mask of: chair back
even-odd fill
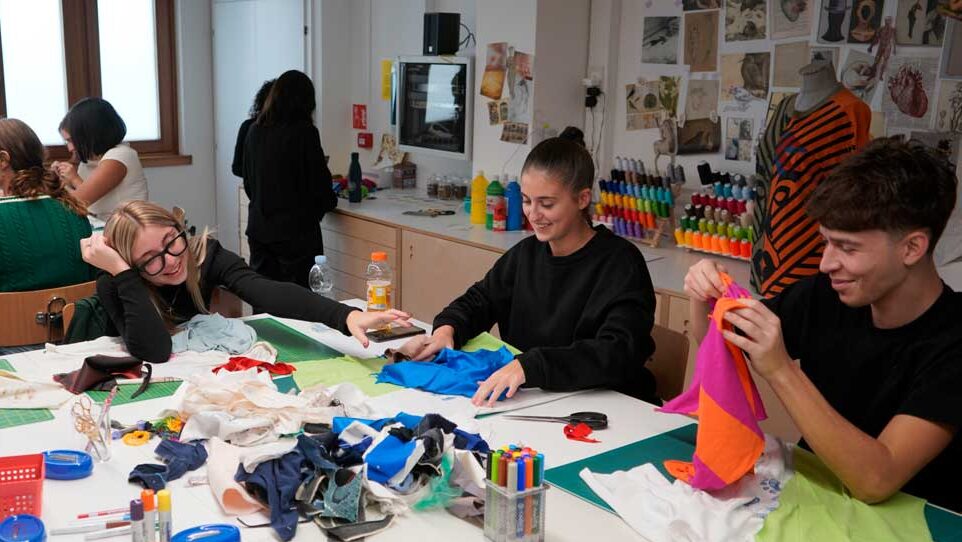
[[[681,333],[656,324],[652,330],[652,337],[656,346],[655,351],[645,366],[654,374],[656,385],[656,395],[663,400],[667,401],[679,395],[684,388],[690,343],[687,336]]]
[[[96,280],[75,285],[33,291],[0,293],[0,346],[9,347],[61,341],[64,332],[63,311],[67,305],[85,297],[93,295],[96,289]]]

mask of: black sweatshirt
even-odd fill
[[[235,294],[253,307],[254,312],[323,323],[348,335],[346,321],[348,314],[356,309],[315,294],[295,284],[270,280],[253,271],[239,256],[225,249],[214,239],[208,239],[205,259],[200,269],[200,289],[205,305],[209,307],[213,288],[220,286]],[[161,316],[151,301],[147,284],[136,269],[130,269],[115,276],[104,273],[97,279],[97,294],[131,355],[147,362],[162,363],[169,359],[172,347],[171,336]],[[185,322],[198,313],[185,284],[156,288],[162,303],[169,307],[171,317],[177,323]]]
[[[248,131],[250,127],[257,118],[248,118],[243,121],[240,126],[238,132],[237,139],[235,143],[234,153],[232,163],[232,173],[238,177],[243,177],[244,173],[243,169],[244,161],[244,148]]]
[[[248,237],[261,243],[272,243],[307,237],[313,233],[320,239],[320,221],[325,213],[337,207],[337,197],[332,188],[332,177],[327,165],[317,129],[311,122],[304,120],[289,124],[263,125],[257,121],[250,125],[244,142],[243,161],[243,182],[245,191],[250,199],[247,232]]]
[[[597,227],[595,236],[581,249],[569,256],[553,257],[547,243],[540,242],[533,236],[522,241],[503,255],[486,275],[440,313],[434,320],[434,326],[451,325],[455,330],[455,347],[460,348],[466,341],[498,324],[502,339],[524,352],[518,358],[524,370],[526,385],[559,392],[605,386],[644,399],[651,399],[654,389],[653,378],[644,365],[655,349],[650,334],[654,322],[655,300],[652,283],[643,256],[635,246],[602,227]]]

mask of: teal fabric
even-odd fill
[[[0,201],[0,292],[30,291],[84,283],[94,279],[96,270],[81,259],[79,241],[91,235],[92,229],[87,219],[74,213],[60,202],[49,197],[29,198],[3,197]]]

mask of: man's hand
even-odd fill
[[[725,314],[725,319],[743,332],[745,337],[728,330],[723,331],[724,338],[744,351],[749,355],[751,364],[755,371],[768,380],[792,361],[788,354],[783,339],[780,319],[758,300],[744,299],[745,308],[732,310]]]
[[[519,387],[526,382],[526,378],[523,369],[519,361],[515,359],[497,371],[484,381],[479,383],[478,390],[472,399],[472,403],[476,406],[480,406],[485,405],[492,408],[503,392],[507,391],[507,397],[513,397]]]

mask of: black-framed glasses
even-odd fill
[[[149,258],[137,267],[139,271],[149,276],[155,276],[161,273],[166,267],[166,255],[170,255],[176,257],[184,253],[188,246],[186,231],[180,231],[177,235],[169,241],[159,253]]]

